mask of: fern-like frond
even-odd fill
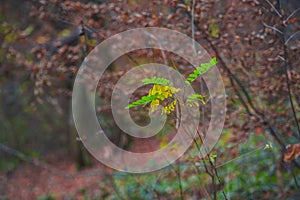
[[[210,68],[217,64],[217,62],[216,57],[213,57],[210,61],[209,63],[205,63],[201,64],[201,67],[196,67],[196,69],[192,72],[194,73],[189,74],[189,77],[185,80],[187,81],[185,81],[187,85],[189,85],[199,76],[203,74],[208,71],[209,71]]]
[[[145,84],[155,84],[159,85],[170,86],[170,81],[168,79],[156,77],[155,76],[151,78],[146,78],[141,81]]]
[[[127,106],[124,108],[128,109],[136,106],[142,105],[146,105],[146,104],[151,102],[157,98],[158,96],[158,94],[154,94],[156,95],[152,95],[144,96],[140,99],[136,101],[131,103]]]
[[[187,103],[191,103],[199,101],[201,101],[202,104],[205,104],[205,98],[207,97],[200,94],[194,94],[189,96],[188,95],[187,102]]]

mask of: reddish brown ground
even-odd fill
[[[33,164],[34,163],[21,162],[14,170],[7,173],[0,172],[0,198],[1,200],[6,198],[10,200],[32,200],[45,195],[50,194],[54,196],[57,200],[64,199],[84,199],[84,194],[83,189],[85,189],[85,194],[87,194],[91,197],[101,197],[106,192],[114,192],[112,184],[108,179],[113,170],[104,166],[99,161],[94,160],[95,164],[91,167],[78,171],[74,160],[71,156],[65,153],[58,153],[45,157],[45,162],[51,167],[45,167]],[[136,139],[131,146],[131,151],[136,152],[150,152],[159,147],[159,140],[153,138],[150,142],[140,139]],[[66,177],[71,174],[76,176],[72,177]]]
[[[46,161],[53,169],[57,169],[64,174],[76,174],[76,176],[71,178],[64,176],[61,174],[57,174],[45,168],[29,163],[22,163],[14,170],[5,174],[0,171],[0,199],[5,199],[16,200],[20,199],[29,200],[36,199],[41,196],[49,194],[53,195],[57,199],[71,199],[72,196],[75,199],[83,199],[84,195],[83,188],[85,192],[91,196],[102,196],[103,191],[100,188],[101,181],[104,177],[104,173],[109,174],[112,170],[108,169],[96,161],[93,167],[81,170],[79,173],[77,170],[74,161],[66,155],[58,155],[52,156],[46,159]],[[98,173],[93,173],[90,176],[89,172],[95,172],[96,169]]]

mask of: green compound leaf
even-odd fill
[[[194,94],[189,96],[188,95],[187,102],[188,103],[192,103],[192,104],[198,101],[201,101],[202,104],[205,104],[205,98],[207,97],[200,94]]]
[[[141,81],[145,84],[154,84],[168,86],[170,85],[170,81],[168,79],[156,77],[154,76],[155,77],[148,79],[150,78],[146,78]]]
[[[201,67],[196,67],[196,68],[193,72],[193,73],[189,75],[189,77],[185,80],[187,81],[185,81],[187,85],[189,85],[199,76],[203,74],[208,71],[209,71],[210,68],[217,64],[217,62],[216,57],[213,57],[210,61],[209,63],[205,63],[201,64]]]
[[[216,57],[213,57],[210,61],[209,63],[205,63],[201,64],[201,67],[207,68],[211,68],[213,66],[217,64],[217,62]]]
[[[134,102],[133,102],[124,108],[128,109],[136,106],[143,105],[144,105],[151,102],[155,99],[157,98],[158,94],[154,94],[156,95],[146,96],[144,96],[140,99]]]
[[[188,100],[201,100],[205,98],[206,97],[200,94],[194,94],[189,96],[188,95]]]

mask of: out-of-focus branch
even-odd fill
[[[271,7],[277,15],[281,18],[282,18],[282,15],[280,11],[280,5],[280,1],[278,1],[278,7],[279,9],[275,8],[275,7],[269,0],[265,0]]]
[[[284,23],[288,22],[291,18],[292,17],[299,11],[300,11],[300,8],[299,8],[295,10],[284,20]]]
[[[218,50],[213,43],[209,38],[209,37],[205,31],[202,31],[203,34],[205,39],[210,46],[210,47],[215,53],[218,61],[221,65],[221,67],[225,70],[229,77],[232,86],[239,98],[246,111],[250,116],[254,116],[258,118],[262,121],[262,123],[280,146],[282,154],[285,150],[285,144],[279,136],[275,131],[268,120],[267,120],[266,116],[257,109],[254,105],[247,90],[246,89],[236,75],[234,75],[230,69],[220,55],[219,51]],[[272,6],[272,7],[277,14],[281,17],[283,17],[282,16],[269,0],[266,1]],[[242,96],[236,87],[239,87],[245,97],[245,100]],[[187,14],[190,18],[192,21],[192,16],[188,11]],[[195,23],[194,26],[195,30],[199,29],[198,28]],[[250,107],[254,111],[253,114],[250,110]],[[299,164],[297,167],[300,168]]]
[[[284,45],[287,46],[287,45],[291,39],[293,39],[296,35],[300,33],[300,31],[298,31],[294,33],[284,42]]]
[[[294,118],[298,133],[299,134],[294,136],[299,140],[300,140],[300,128],[295,109],[291,92],[290,83],[288,73],[289,67],[290,69],[289,62],[289,58],[287,50],[287,45],[290,40],[296,35],[299,33],[300,33],[300,31],[298,31],[293,34],[286,40],[285,39],[284,35],[281,35],[281,41],[284,54],[283,60],[284,64],[285,74],[285,78],[288,92],[289,100],[293,114],[293,118]],[[283,31],[281,32],[286,32],[283,30],[287,28],[286,27],[285,21],[289,21],[287,20],[296,13],[299,9],[299,8],[293,11],[286,20],[282,19],[282,25]],[[279,10],[280,15],[281,14],[281,10]],[[279,0],[279,4],[280,4],[280,0]]]
[[[268,25],[267,24],[263,22],[263,25],[268,28],[273,30],[281,34],[283,34],[283,32],[276,28],[276,27]]]
[[[291,92],[290,83],[288,73],[288,59],[287,61],[288,57],[287,54],[286,45],[284,45],[284,54],[286,59],[284,59],[285,78],[288,91],[289,100],[293,114],[293,115],[296,125],[298,133],[299,134],[294,136],[299,139],[300,139],[300,129],[299,124],[296,113],[294,106],[294,105]]]

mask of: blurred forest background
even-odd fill
[[[0,0],[0,101],[0,199],[183,199],[300,199],[300,160],[296,157],[300,156],[300,58],[300,1],[296,0],[151,0],[95,0],[91,1],[27,0]],[[198,159],[196,144],[178,161],[165,169],[152,173],[140,175],[121,173],[105,167],[95,160],[84,148],[74,128],[71,113],[71,96],[74,77],[84,58],[97,44],[113,35],[126,30],[142,27],[163,27],[182,32],[195,39],[213,56],[217,56],[218,64],[226,89],[227,97],[227,112],[225,125],[222,136],[207,159]],[[100,97],[109,102],[113,85],[130,67],[151,62],[174,64],[181,73],[186,74],[192,70],[189,64],[172,54],[155,49],[149,49],[130,53],[112,64],[101,80],[103,86],[97,90]],[[147,151],[147,146],[142,142],[124,135],[115,125],[108,110],[97,110],[109,138],[118,146],[138,152]],[[201,108],[203,127],[207,126],[209,118],[209,105]],[[166,142],[163,136],[152,141],[159,146]]]

